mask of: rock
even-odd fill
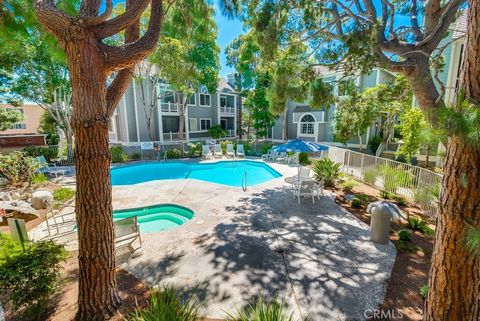
[[[383,205],[387,206],[390,212],[393,221],[399,221],[403,219],[406,220],[406,216],[404,214],[396,204],[386,201],[378,201],[376,202],[370,203],[367,208],[367,211],[371,214],[373,209],[377,206],[379,205]]]
[[[49,206],[53,204],[54,200],[53,195],[51,192],[47,191],[37,191],[31,194],[31,205],[34,209],[38,210],[39,209],[45,209]]]
[[[28,201],[30,199],[31,195],[30,193],[23,193],[20,197],[21,200]]]
[[[17,212],[25,214],[29,214],[34,215],[38,217],[39,213],[33,208],[32,208],[28,202],[20,201],[10,201],[8,202],[0,202],[0,208],[5,210],[9,212]]]
[[[21,198],[20,194],[17,192],[15,192],[11,194],[12,201],[13,200],[20,200]]]
[[[9,202],[7,201],[12,201],[12,199],[9,193],[5,192],[0,192],[0,201]]]

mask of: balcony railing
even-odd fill
[[[170,132],[166,133],[163,133],[163,140],[166,141],[178,141],[179,139],[179,133],[177,132]]]
[[[235,137],[236,135],[235,130],[231,129],[227,129],[226,132],[225,138],[226,137]]]
[[[235,114],[235,107],[223,106],[221,106],[220,109],[220,113],[225,114]]]
[[[162,103],[160,104],[161,108],[161,112],[164,113],[173,113],[178,114],[179,108],[179,107],[178,103],[173,103],[170,102],[166,103]]]

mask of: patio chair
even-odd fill
[[[69,172],[69,170],[63,167],[58,167],[54,164],[50,166],[50,165],[47,161],[43,155],[36,157],[37,160],[41,165],[37,172],[40,173],[48,175],[53,175],[57,178],[59,174],[64,175],[65,175],[68,170]]]
[[[309,179],[310,177],[310,169],[302,166],[303,167],[299,167],[298,174],[299,179]]]
[[[262,160],[264,161],[268,161],[270,157],[272,152],[274,151],[270,150],[266,153],[268,154],[263,154],[262,156]]]
[[[288,158],[287,163],[289,164],[293,163],[294,164],[298,164],[299,162],[299,154],[301,153],[295,152],[297,153],[293,153],[295,154],[289,157]]]
[[[237,149],[236,153],[237,157],[241,157],[245,158],[245,153],[243,144],[237,144]]]
[[[276,157],[276,162],[279,162],[286,163],[288,159],[288,155],[287,152],[280,152],[278,155],[277,159]]]
[[[140,228],[138,222],[137,216],[133,216],[131,217],[125,218],[114,221],[115,237],[115,248],[126,246],[132,247],[131,246],[134,241],[138,239],[140,243],[140,247],[142,246],[142,242],[140,232]]]
[[[232,159],[235,155],[234,147],[233,144],[227,144],[227,148],[226,153],[227,157],[232,157]]]
[[[310,180],[305,180],[307,181],[303,181],[294,189],[293,194],[295,195],[293,196],[298,198],[298,204],[300,204],[300,197],[307,197],[305,198],[311,197],[312,199],[312,203],[315,204],[315,197],[319,197],[319,186],[316,181]]]
[[[267,161],[270,161],[275,162],[276,160],[279,155],[279,153],[275,151],[272,151],[267,158]]]
[[[214,148],[213,154],[215,158],[222,158],[223,154],[221,147],[221,145],[220,144],[216,144],[215,143]]]
[[[208,159],[211,155],[210,149],[208,145],[202,145],[202,158],[206,159],[208,156]]]

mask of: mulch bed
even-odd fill
[[[392,232],[390,235],[390,239],[397,248],[397,255],[388,285],[384,303],[378,308],[384,311],[395,311],[395,319],[383,318],[374,320],[406,320],[417,321],[422,320],[423,314],[424,300],[420,293],[420,287],[427,283],[433,246],[433,237],[424,235],[417,231],[412,232],[412,239],[411,243],[417,247],[417,251],[402,250],[398,250],[398,230],[406,228],[406,222],[392,224]],[[336,195],[336,202],[365,223],[370,224],[370,216],[365,205],[360,208],[356,208],[352,207],[349,201],[345,199],[345,193],[341,190],[335,190]],[[381,199],[377,190],[367,185],[359,183],[359,185],[354,187],[352,194],[364,194],[369,196],[370,203]],[[404,206],[399,206],[405,214],[410,215],[419,216],[430,222],[430,219],[425,215],[421,209],[411,203]],[[433,223],[429,226],[434,228]],[[400,314],[404,317],[399,319]]]

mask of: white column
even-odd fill
[[[159,141],[162,142],[163,142],[164,138],[163,137],[163,121],[161,109],[161,104],[159,101],[158,96],[156,100],[157,106],[158,123],[159,133]]]
[[[128,121],[126,104],[125,93],[124,94],[122,97],[122,108],[124,116],[125,134],[125,136],[126,142],[130,142],[129,133]],[[123,141],[123,136],[122,139]]]
[[[137,141],[140,142],[140,134],[138,117],[137,104],[137,100],[136,89],[135,80],[133,80],[132,79],[133,87],[134,106],[136,125],[137,137]]]
[[[184,118],[185,116],[185,133],[186,141],[188,142],[190,140],[189,133],[189,124],[188,107],[188,103],[185,108],[185,113]]]

